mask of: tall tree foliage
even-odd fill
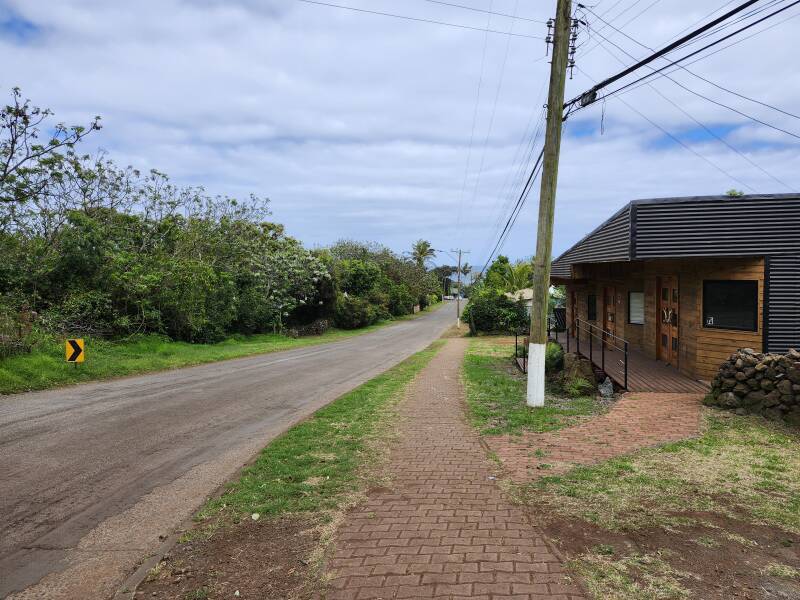
[[[6,259],[0,263],[0,310],[8,323],[10,315],[32,310],[40,313],[40,323],[53,332],[123,335],[138,332],[159,332],[184,341],[213,341],[229,333],[278,330],[297,307],[314,302],[322,281],[331,277],[325,265],[284,232],[282,226],[269,222],[268,201],[254,196],[243,202],[228,197],[207,195],[201,187],[178,187],[159,171],[142,173],[132,168],[120,168],[104,156],[93,157],[77,155],[73,146],[100,125],[94,123],[87,128],[55,126],[53,138],[44,143],[37,142],[51,112],[21,101],[18,90],[13,91],[11,104],[2,111],[0,136],[0,248]]]

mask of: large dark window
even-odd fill
[[[748,331],[758,331],[758,281],[706,280],[703,284],[703,323],[706,328],[730,329]]]
[[[595,294],[589,294],[587,297],[587,319],[590,321],[597,321],[597,298]]]

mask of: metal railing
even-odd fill
[[[622,365],[623,371],[623,388],[627,390],[628,386],[629,341],[607,331],[595,324],[581,319],[574,319],[573,324],[577,354],[588,357],[594,364],[594,340],[598,340],[601,348],[600,369],[605,373],[606,347],[623,353]],[[586,334],[589,350],[588,355],[581,351],[581,332]],[[570,332],[567,330],[566,341],[566,351],[570,353]]]
[[[514,332],[515,340],[515,362],[517,366],[523,373],[527,373],[528,361],[528,335],[516,331]],[[519,339],[522,335],[522,344],[519,343]]]

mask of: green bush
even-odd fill
[[[545,358],[545,369],[546,373],[556,373],[562,370],[564,366],[564,350],[560,344],[553,342],[549,342],[546,347]]]
[[[520,302],[513,301],[502,293],[488,289],[471,298],[461,318],[469,323],[470,329],[473,335],[479,332],[492,333],[503,333],[528,330],[529,319],[525,305]]]
[[[354,296],[347,296],[341,295],[337,301],[334,317],[334,321],[336,326],[342,329],[354,329],[371,325],[379,320],[379,313],[377,308],[364,299]]]
[[[576,398],[593,394],[594,392],[594,387],[590,381],[582,377],[575,377],[564,382],[564,391],[570,396]]]
[[[414,303],[414,299],[406,285],[399,285],[392,285],[389,295],[388,309],[393,316],[401,316],[413,313]]]

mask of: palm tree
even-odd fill
[[[436,252],[428,241],[420,239],[413,244],[411,256],[417,266],[424,269],[426,261],[435,257]]]
[[[513,265],[507,264],[502,275],[504,291],[509,292],[514,292],[526,288],[531,287],[532,283],[532,266],[530,262],[522,261]]]
[[[468,275],[472,272],[472,267],[468,263],[464,263],[461,268],[461,272],[462,274],[465,278],[466,279]]]

